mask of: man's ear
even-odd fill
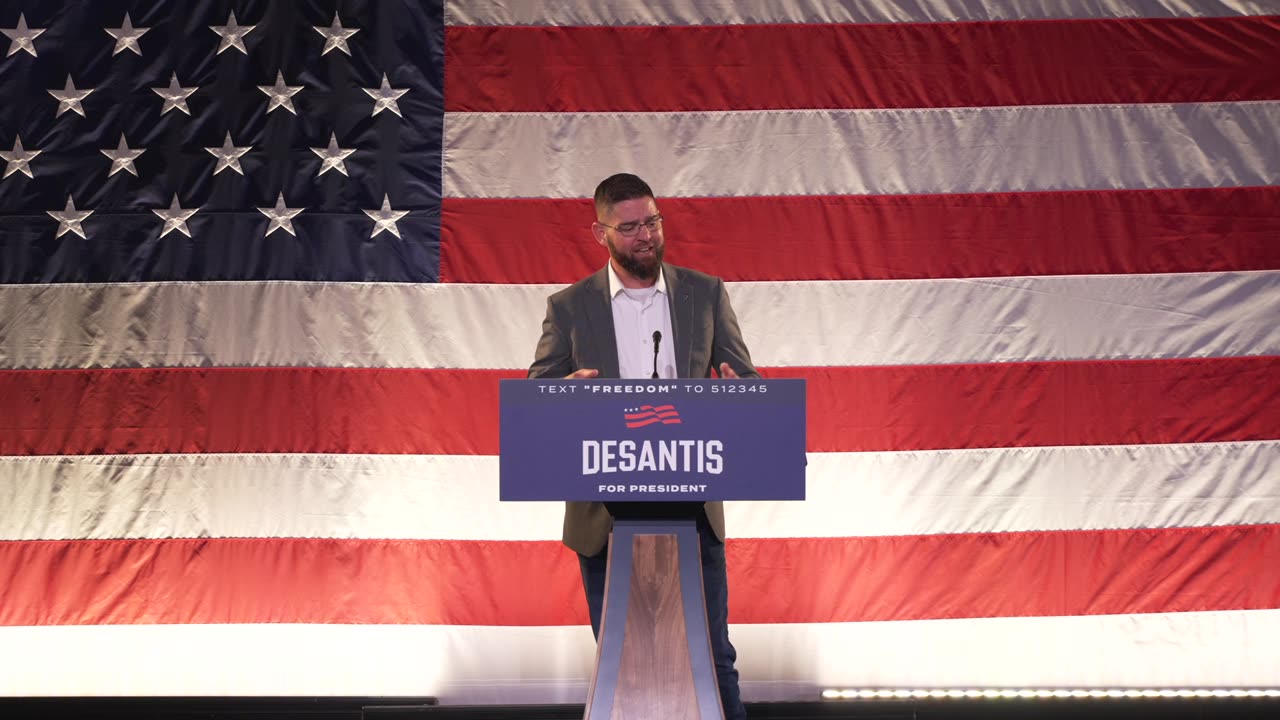
[[[597,242],[603,246],[607,246],[606,237],[606,228],[598,222],[591,224],[592,232]]]

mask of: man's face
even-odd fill
[[[644,223],[654,221],[659,215],[654,198],[643,197],[620,202],[612,206],[596,226],[596,238],[609,249],[612,258],[625,272],[637,280],[650,281],[655,280],[664,255],[665,243],[661,226],[651,231]],[[626,232],[632,225],[636,228],[633,232]]]

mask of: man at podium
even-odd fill
[[[722,279],[663,262],[665,243],[663,219],[649,185],[633,174],[612,175],[597,186],[594,197],[596,220],[590,228],[598,244],[608,249],[609,259],[602,269],[548,298],[547,311],[529,378],[710,378],[714,369],[722,378],[757,377]],[[721,502],[707,502],[697,513],[706,607],[717,678],[726,719],[745,718],[735,666],[736,652],[728,638],[724,514]],[[614,518],[602,502],[567,502],[562,542],[578,553],[593,631],[599,637],[607,562],[607,542]]]

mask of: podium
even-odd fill
[[[805,384],[803,380],[635,380],[589,379],[581,380],[502,380],[500,388],[500,501],[591,501],[604,503],[614,517],[597,654],[586,705],[586,720],[620,719],[707,720],[723,718],[707,623],[696,517],[707,500],[804,500],[805,444]]]

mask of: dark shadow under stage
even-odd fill
[[[85,718],[100,720],[431,720],[581,720],[583,705],[465,706],[439,706],[430,698],[275,698],[255,697],[251,698],[0,698],[0,718],[7,720]],[[783,703],[747,703],[750,720],[932,720],[1002,720],[1088,718],[1092,720],[1153,717],[1195,720],[1280,719],[1280,698],[1179,698],[1171,699],[961,699],[849,700]]]

